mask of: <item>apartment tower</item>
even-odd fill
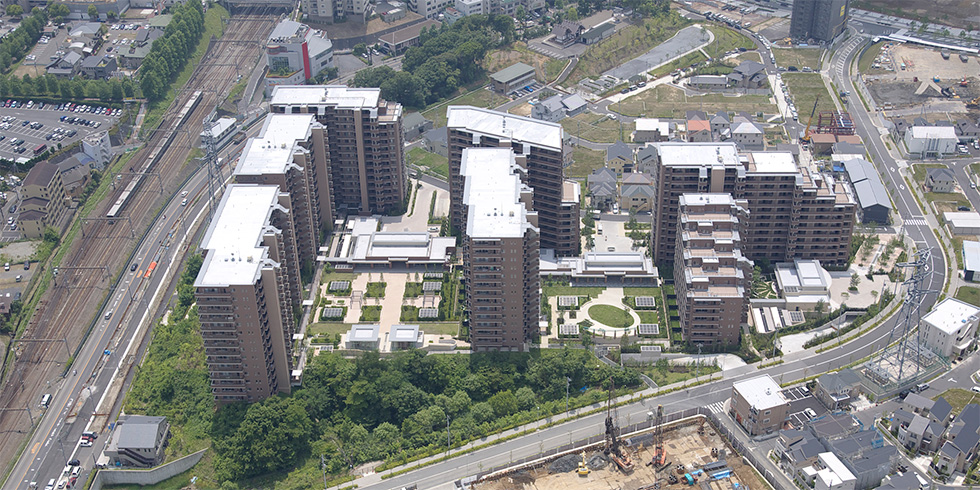
[[[793,3],[793,9],[791,17],[790,36],[795,39],[806,41],[812,39],[823,42],[830,42],[844,31],[849,13],[849,6],[850,0],[798,0]]]
[[[271,114],[266,117],[258,136],[247,141],[233,173],[236,182],[246,184],[275,185],[288,194],[289,203],[285,207],[291,212],[298,257],[289,259],[288,264],[313,264],[316,259],[319,243],[320,230],[329,224],[333,217],[329,169],[325,165],[327,160],[324,139],[325,128],[316,121],[312,114]],[[300,291],[300,273],[293,274],[287,267],[287,276],[296,291]]]
[[[407,205],[408,188],[407,174],[403,152],[404,143],[401,127],[402,105],[380,99],[380,90],[375,88],[352,88],[341,86],[282,85],[273,88],[270,106],[273,114],[312,114],[323,129],[315,145],[321,145],[325,161],[323,165],[329,173],[329,191],[334,212],[340,214],[400,214]],[[320,188],[321,193],[329,192]]]
[[[727,193],[735,199],[747,201],[748,211],[742,245],[744,254],[752,260],[787,261],[797,258],[818,260],[826,267],[839,267],[847,264],[856,210],[854,199],[843,185],[809,167],[799,166],[790,152],[752,152],[739,156],[734,143],[684,143],[667,142],[653,144],[655,154],[645,169],[652,174],[654,183],[653,256],[657,263],[673,262],[676,242],[679,197],[684,194]]]
[[[461,204],[463,233],[462,244],[464,279],[467,288],[466,305],[470,321],[470,340],[474,351],[527,351],[529,343],[537,334],[539,311],[539,233],[536,225],[539,215],[530,209],[532,190],[522,182],[520,174],[524,173],[525,155],[517,156],[511,148],[467,148],[462,150],[459,174],[463,188]]]
[[[576,256],[580,251],[579,183],[564,180],[563,169],[566,158],[563,146],[563,130],[561,125],[495,111],[467,106],[451,106],[447,109],[448,125],[448,144],[450,175],[451,221],[454,230],[461,232],[464,213],[463,206],[463,177],[461,171],[463,151],[467,148],[509,148],[524,161],[526,172],[523,180],[533,191],[533,201],[529,209],[537,212],[541,248],[554,250],[557,256]]]
[[[241,184],[233,184],[228,186],[202,241],[204,260],[194,285],[212,392],[217,403],[255,402],[276,394],[289,392],[292,363],[293,308],[298,304],[299,291],[292,289],[288,271],[295,270],[296,264],[290,262],[296,255],[295,248],[292,215],[288,208],[290,197],[276,186]]]
[[[684,194],[678,198],[678,224],[674,272],[675,291],[683,337],[689,344],[720,345],[737,345],[742,324],[747,320],[753,263],[741,253],[742,230],[749,214],[746,201],[738,201],[726,194]]]

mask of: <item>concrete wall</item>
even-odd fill
[[[185,472],[189,470],[201,460],[207,448],[192,454],[149,470],[124,470],[110,469],[98,470],[89,490],[101,490],[104,485],[138,484],[142,486],[155,484]]]

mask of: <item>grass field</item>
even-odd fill
[[[591,150],[580,146],[575,146],[572,151],[572,157],[573,163],[565,169],[565,176],[572,178],[585,178],[594,171],[605,166],[605,153],[600,151]]]
[[[568,62],[567,60],[557,60],[553,59],[546,62],[544,66],[545,68],[545,74],[548,83],[552,82],[560,75],[562,70],[564,69]]]
[[[427,334],[451,335],[454,336],[459,333],[459,323],[434,322],[432,323],[425,322],[419,323],[419,328]]]
[[[605,115],[599,115],[586,112],[570,118],[566,117],[560,121],[565,130],[566,134],[578,137],[595,143],[612,143],[620,139],[628,141],[630,135],[635,127],[635,123],[622,123]]]
[[[307,330],[310,337],[322,334],[332,337],[336,334],[346,334],[350,329],[351,325],[340,322],[317,322],[309,325]]]
[[[382,306],[378,305],[368,305],[363,307],[360,316],[359,321],[364,322],[374,322],[379,321],[381,312]]]
[[[926,176],[928,169],[933,168],[947,168],[946,164],[916,164],[912,166],[913,170],[914,179],[920,184],[925,182]]]
[[[667,75],[677,69],[689,67],[690,65],[704,61],[707,59],[700,51],[695,51],[690,53],[649,72],[649,74],[657,78]]]
[[[714,41],[704,49],[708,54],[715,58],[729,51],[744,48],[747,50],[756,49],[755,43],[748,37],[734,30],[724,27],[716,25],[712,25],[708,27],[714,36]]]
[[[820,60],[822,52],[821,48],[773,48],[772,51],[778,66],[783,67],[795,66],[800,69],[804,67],[809,67],[816,71],[820,69]]]
[[[596,297],[606,288],[598,287],[584,287],[562,286],[545,285],[543,288],[543,294],[548,297],[555,296],[585,296]]]
[[[870,45],[860,57],[858,63],[858,67],[859,73],[866,74],[872,70],[871,65],[879,53],[884,43],[883,41]]]
[[[972,207],[968,199],[961,193],[939,193],[927,192],[923,195],[928,202],[934,202],[939,203],[941,202],[952,203],[957,207],[961,206]]]
[[[204,24],[205,30],[188,62],[170,87],[166,97],[150,105],[141,127],[141,132],[146,135],[148,130],[156,129],[167,110],[173,102],[178,90],[183,88],[190,78],[194,70],[200,62],[206,51],[211,37],[219,38],[223,35],[224,21],[230,17],[226,9],[217,4],[213,4],[205,14]]]
[[[408,163],[429,168],[430,170],[444,178],[448,178],[448,158],[442,156],[438,154],[427,151],[425,149],[416,147],[411,149],[408,154]]]
[[[679,88],[661,85],[628,98],[621,102],[609,106],[610,109],[628,116],[637,117],[644,115],[648,117],[684,118],[686,110],[702,110],[710,114],[723,110],[728,111],[743,111],[753,114],[760,111],[769,114],[773,114],[777,112],[775,105],[771,104],[769,96],[757,95],[744,95],[728,96],[717,94],[689,97]]]
[[[588,309],[588,315],[597,322],[611,327],[626,328],[633,325],[634,321],[631,315],[621,308],[608,305],[594,305]]]
[[[482,108],[490,108],[501,104],[509,100],[483,87],[479,87],[471,91],[456,98],[441,102],[423,111],[422,114],[426,119],[432,120],[435,128],[445,127],[447,123],[446,108],[450,105],[469,105]]]
[[[819,103],[817,107],[817,114],[822,111],[834,111],[836,108],[830,95],[819,73],[782,73],[782,80],[787,85],[795,103],[801,122],[808,120],[816,98],[820,97]]]
[[[946,391],[934,398],[934,401],[940,397],[944,397],[951,406],[954,414],[959,414],[967,404],[980,402],[980,394],[968,390],[956,388],[953,388]]]
[[[980,307],[980,288],[969,286],[962,286],[956,291],[955,298],[970,304]]]
[[[644,19],[641,23],[628,26],[618,31],[607,39],[589,48],[580,58],[579,62],[568,78],[572,82],[577,82],[585,78],[596,78],[609,69],[617,66],[653,48],[672,36],[678,31],[693,22],[680,16],[677,12],[672,10],[668,15]]]

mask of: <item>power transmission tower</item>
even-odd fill
[[[216,197],[221,185],[221,181],[222,177],[217,155],[217,150],[214,139],[213,128],[214,121],[217,111],[217,105],[209,115],[205,117],[203,124],[203,141],[205,148],[204,163],[207,167],[208,173],[208,216],[209,220],[213,218]]]
[[[899,267],[912,269],[912,274],[903,282],[906,292],[897,321],[876,361],[872,365],[873,374],[886,380],[894,375],[894,381],[901,386],[908,376],[906,372],[906,359],[912,359],[915,369],[914,378],[919,377],[922,352],[922,330],[919,326],[922,312],[920,306],[925,296],[936,291],[922,289],[923,280],[931,272],[927,265],[931,257],[931,249],[917,250],[912,261],[895,264]],[[888,347],[897,338],[899,343],[890,355]]]

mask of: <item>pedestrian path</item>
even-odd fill
[[[705,407],[715,414],[724,414],[724,401],[721,402],[716,402],[708,405]]]
[[[905,219],[903,222],[905,226],[930,226],[924,217],[918,217],[914,218]]]

